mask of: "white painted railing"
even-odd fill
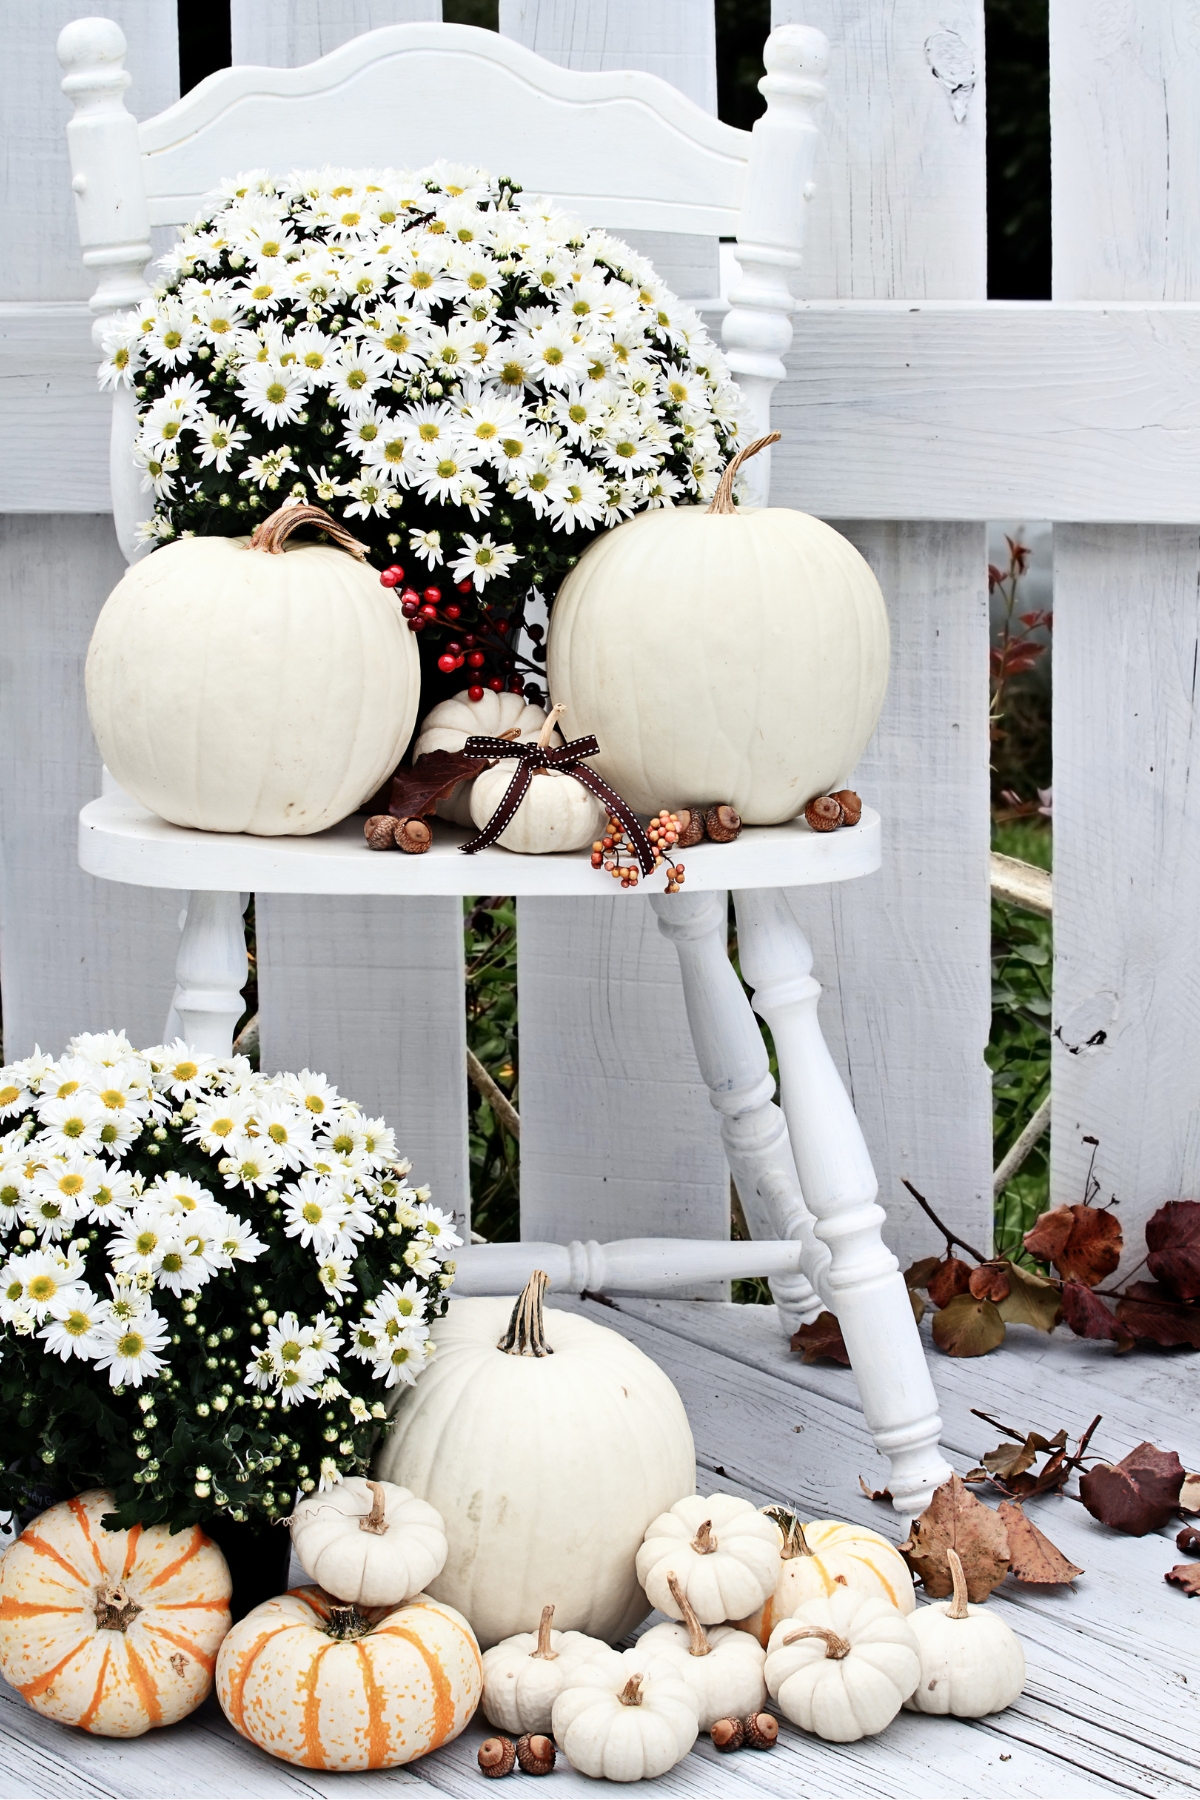
[[[1200,1109],[1192,1067],[1200,968],[1193,914],[1200,852],[1200,782],[1192,782],[1200,575],[1195,369],[1200,352],[1200,204],[1191,124],[1200,42],[1170,0],[1100,8],[1083,0],[1051,0],[1056,292],[1052,305],[986,305],[983,0],[963,0],[948,18],[928,0],[776,0],[774,19],[819,27],[832,45],[804,268],[790,277],[801,304],[773,414],[782,429],[771,498],[838,520],[874,564],[890,604],[895,651],[889,704],[856,780],[888,826],[883,875],[795,903],[816,948],[826,1028],[866,1129],[900,1257],[929,1244],[898,1183],[906,1174],[972,1242],[986,1235],[993,1193],[989,1077],[987,626],[984,519],[1022,514],[1056,521],[1054,1195],[1079,1198],[1083,1133],[1098,1136],[1097,1177],[1121,1198],[1126,1231],[1163,1200],[1197,1191]],[[30,0],[7,19],[4,127],[9,139],[5,256],[0,267],[0,614],[6,685],[0,710],[0,891],[6,1048],[12,1055],[118,1019],[145,1042],[157,1037],[177,946],[177,897],[93,883],[74,866],[74,815],[100,784],[82,705],[82,660],[95,612],[122,569],[108,518],[107,404],[93,391],[86,274],[79,266],[53,41],[72,9],[60,0]],[[728,1185],[716,1121],[689,1046],[673,955],[645,908],[596,899],[520,903],[522,1186],[530,1238],[613,1239],[649,1232],[719,1238],[728,1232]],[[273,897],[258,909],[263,1052],[269,1063],[315,1063],[391,1117],[448,1196],[465,1190],[461,930],[453,902]],[[649,69],[711,109],[716,89],[711,0],[501,0],[501,32],[570,67]],[[233,0],[234,60],[302,64],[369,25],[439,16],[435,0]],[[176,92],[175,8],[161,0],[104,0],[129,37],[133,112],[157,114]],[[669,279],[697,298],[717,292],[716,244],[695,233],[651,246]],[[637,1162],[612,1150],[636,1140]]]

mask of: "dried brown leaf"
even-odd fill
[[[997,1513],[976,1498],[956,1474],[936,1490],[929,1506],[911,1528],[910,1537],[899,1547],[914,1575],[920,1579],[931,1598],[950,1595],[953,1584],[946,1551],[954,1547],[962,1562],[970,1601],[980,1603],[1004,1577],[1009,1567],[1008,1541],[1004,1523]]]
[[[387,810],[399,818],[424,816],[433,813],[437,800],[462,780],[472,780],[490,765],[477,758],[468,757],[464,753],[438,750],[421,755],[412,766],[402,765],[393,776]]]
[[[933,1319],[932,1334],[936,1345],[951,1357],[966,1358],[986,1354],[1003,1342],[1005,1335],[1005,1324],[996,1306],[990,1300],[977,1300],[969,1293],[960,1293],[938,1312]]]
[[[873,1502],[891,1504],[893,1497],[889,1489],[885,1488],[878,1490],[871,1489],[860,1475],[859,1484],[863,1494]]]
[[[930,1299],[936,1308],[945,1308],[955,1297],[969,1292],[971,1266],[956,1257],[946,1256],[925,1284]]]
[[[850,1360],[837,1318],[830,1312],[822,1311],[815,1321],[801,1325],[790,1340],[790,1349],[801,1353],[805,1365],[826,1359],[849,1367]]]
[[[1026,1324],[1048,1334],[1055,1328],[1062,1315],[1062,1302],[1058,1284],[1011,1262],[1008,1266],[1010,1292],[997,1304],[1000,1315],[1006,1324]]]
[[[1173,1201],[1163,1205],[1146,1221],[1145,1236],[1149,1254],[1147,1261],[1151,1274],[1168,1288],[1175,1299],[1184,1300],[1200,1299],[1200,1201]]]
[[[1004,1525],[1007,1535],[1012,1575],[1020,1582],[1037,1585],[1057,1585],[1070,1582],[1085,1571],[1067,1559],[1025,1514],[1021,1505],[1006,1500],[999,1503],[998,1514]]]
[[[910,1288],[925,1289],[930,1278],[941,1266],[944,1259],[936,1255],[917,1260],[904,1273],[905,1284]]]
[[[1001,1259],[982,1264],[972,1270],[969,1279],[969,1291],[976,1299],[987,1299],[998,1305],[1009,1297],[1011,1290],[1010,1266],[1007,1260]]]
[[[1135,1340],[1133,1334],[1119,1322],[1115,1315],[1092,1290],[1079,1282],[1068,1281],[1063,1284],[1061,1300],[1063,1318],[1074,1333],[1082,1337],[1115,1341],[1120,1351],[1127,1351],[1132,1348]]]
[[[1175,1451],[1162,1451],[1145,1441],[1115,1465],[1098,1464],[1080,1478],[1079,1496],[1088,1511],[1099,1521],[1130,1535],[1142,1536],[1163,1526],[1176,1511],[1185,1472]]]
[[[1182,1552],[1200,1556],[1200,1532],[1195,1527],[1185,1525],[1177,1535],[1176,1546]]]
[[[927,1305],[924,1295],[913,1287],[909,1287],[907,1290],[915,1322],[919,1325],[924,1317]]]
[[[1179,1511],[1184,1514],[1200,1513],[1200,1473],[1187,1473],[1181,1488],[1178,1504]]]
[[[1180,1587],[1189,1598],[1200,1596],[1200,1563],[1177,1565],[1166,1573],[1165,1580]]]
[[[1121,1324],[1135,1338],[1152,1342],[1162,1347],[1185,1345],[1200,1350],[1200,1308],[1190,1303],[1147,1299],[1138,1294],[1128,1294],[1117,1302],[1116,1315]],[[1148,1284],[1133,1284],[1135,1288],[1144,1289]]]
[[[1123,1234],[1119,1219],[1110,1211],[1078,1205],[1056,1209],[1043,1214],[1024,1238],[1025,1249],[1039,1260],[1051,1262],[1064,1280],[1076,1280],[1092,1288],[1117,1268],[1123,1245]]]

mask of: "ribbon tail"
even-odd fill
[[[592,769],[578,765],[569,771],[576,779],[605,804],[611,814],[618,818],[628,834],[643,875],[647,877],[652,874],[656,865],[655,854],[640,821],[628,803],[601,777]]]
[[[460,850],[466,854],[473,854],[492,845],[506,828],[522,801],[532,778],[533,769],[529,761],[522,759],[518,763],[509,785],[496,811],[477,836],[460,846]]]

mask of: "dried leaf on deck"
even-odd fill
[[[911,1289],[926,1289],[930,1277],[942,1266],[943,1258],[938,1256],[931,1256],[919,1260],[910,1266],[904,1273],[905,1284]]]
[[[1182,1588],[1187,1597],[1197,1597],[1200,1593],[1200,1563],[1177,1565],[1166,1573],[1165,1580]]]
[[[1062,1315],[1062,1304],[1059,1286],[1054,1282],[1010,1262],[1008,1266],[1010,1288],[1007,1296],[997,1303],[1000,1315],[1006,1324],[1026,1324],[1048,1334],[1055,1328]]]
[[[438,750],[423,754],[412,766],[401,766],[393,776],[387,811],[397,817],[418,817],[433,813],[437,801],[460,781],[473,779],[490,765],[461,753]]]
[[[1025,1514],[1020,1504],[1005,1500],[1000,1502],[997,1512],[1005,1527],[1009,1549],[1011,1572],[1018,1581],[1034,1585],[1058,1585],[1070,1582],[1085,1571],[1067,1559]]]
[[[973,1496],[958,1476],[954,1475],[937,1489],[929,1506],[912,1527],[909,1538],[899,1547],[914,1575],[918,1577],[931,1597],[943,1597],[952,1593],[953,1583],[946,1552],[953,1547],[962,1561],[970,1601],[981,1603],[1009,1570],[1009,1550],[1005,1525],[997,1513]]]
[[[1181,1488],[1178,1505],[1180,1512],[1184,1514],[1200,1513],[1200,1473],[1187,1473]]]
[[[1178,1534],[1176,1540],[1176,1547],[1182,1552],[1200,1556],[1200,1532],[1195,1527],[1185,1525]]]
[[[1134,1283],[1126,1294],[1118,1301],[1116,1310],[1117,1318],[1129,1333],[1137,1339],[1147,1340],[1163,1347],[1186,1345],[1200,1350],[1200,1308],[1193,1304],[1158,1298],[1163,1290],[1144,1283]]]
[[[948,1255],[941,1260],[937,1268],[931,1275],[925,1285],[931,1301],[937,1308],[944,1308],[957,1296],[968,1293],[970,1285],[971,1266],[960,1259]]]
[[[926,1301],[924,1295],[915,1288],[909,1286],[907,1290],[915,1322],[919,1325],[923,1319],[926,1309]]]
[[[1162,1526],[1176,1513],[1185,1472],[1175,1451],[1162,1451],[1145,1441],[1115,1465],[1098,1464],[1080,1478],[1079,1496],[1088,1511],[1101,1522],[1130,1535],[1142,1536]]]
[[[975,1298],[989,1300],[998,1305],[1009,1297],[1012,1285],[1009,1263],[1004,1258],[982,1264],[972,1270],[969,1279],[969,1291]]]
[[[1066,1447],[1067,1438],[1065,1430],[1060,1429],[1051,1440],[1035,1432],[1030,1432],[1021,1445],[1006,1441],[982,1457],[983,1468],[1008,1483],[1032,1467],[1039,1454],[1060,1451]]]
[[[801,1325],[790,1340],[790,1348],[801,1353],[805,1365],[826,1359],[849,1367],[850,1360],[837,1318],[829,1311],[822,1311],[815,1321]]]
[[[952,1357],[965,1358],[986,1354],[1004,1341],[1006,1326],[997,1307],[990,1300],[978,1300],[969,1293],[960,1293],[935,1315],[932,1326],[932,1335],[937,1346]]]
[[[1094,1287],[1117,1268],[1123,1245],[1123,1234],[1119,1219],[1111,1211],[1080,1205],[1054,1209],[1042,1215],[1024,1238],[1025,1249],[1038,1260],[1051,1262],[1063,1279],[1078,1281],[1089,1287]]]
[[[1146,1223],[1145,1236],[1149,1255],[1147,1260],[1150,1273],[1179,1300],[1191,1300],[1200,1297],[1200,1201],[1172,1201],[1161,1206]]]
[[[893,1496],[888,1488],[877,1490],[871,1489],[860,1475],[858,1479],[863,1494],[873,1502],[891,1504],[893,1500]]]
[[[1063,1317],[1072,1331],[1082,1337],[1114,1341],[1120,1351],[1127,1351],[1133,1348],[1135,1338],[1098,1296],[1080,1282],[1068,1281],[1063,1284],[1061,1300]]]

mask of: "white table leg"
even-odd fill
[[[823,1037],[816,1012],[821,987],[811,975],[812,953],[782,890],[747,890],[735,893],[742,972],[754,992],[754,1007],[772,1028],[779,1066],[781,1096],[797,1171],[807,1205],[816,1218],[816,1233],[832,1252],[828,1286],[858,1384],[866,1419],[878,1447],[891,1461],[890,1486],[897,1512],[908,1516],[925,1509],[935,1488],[952,1473],[938,1447],[942,1422],[905,1285],[896,1260],[881,1239],[884,1211],[876,1202],[877,1182],[858,1121]]]
[[[701,1072],[720,1117],[726,1155],[752,1238],[799,1241],[804,1274],[776,1275],[770,1282],[771,1292],[789,1336],[799,1324],[816,1317],[824,1303],[818,1292],[829,1264],[829,1252],[814,1235],[814,1222],[803,1200],[789,1144],[786,1122],[774,1100],[774,1085],[762,1036],[727,952],[727,894],[722,891],[649,896],[661,931],[673,942],[679,957],[688,1020]]]
[[[234,892],[195,891],[191,892],[176,965],[177,988],[171,1011],[178,1018],[180,1035],[190,1048],[222,1057],[230,1055],[234,1030],[243,1010],[242,992],[249,971],[242,919],[247,897]]]

